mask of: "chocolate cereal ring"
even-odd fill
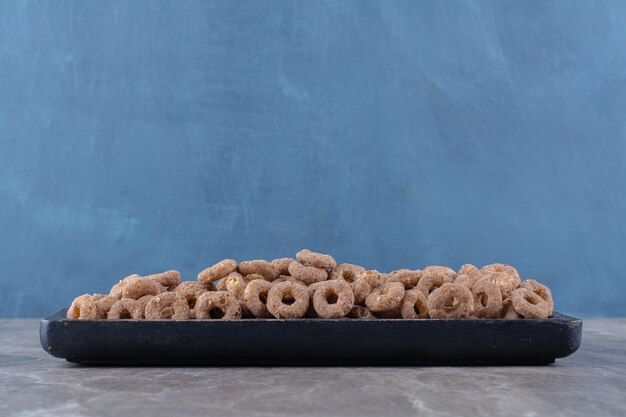
[[[131,319],[138,320],[142,319],[143,315],[144,315],[140,305],[137,300],[129,298],[123,298],[113,304],[109,311],[107,315],[107,319],[110,320]]]
[[[474,308],[474,303],[471,291],[463,285],[451,283],[446,283],[432,292],[428,298],[427,306],[430,317],[436,319],[466,318],[471,315]]]
[[[303,264],[310,266],[327,270],[331,270],[338,266],[335,260],[332,256],[311,251],[307,249],[303,249],[296,254],[296,259]]]
[[[83,320],[92,320],[97,318],[98,312],[97,305],[92,296],[88,294],[84,294],[74,299],[67,313],[67,319],[76,320],[76,319]]]
[[[272,315],[277,318],[301,318],[306,314],[309,307],[309,292],[307,288],[301,285],[288,281],[273,285],[268,293],[267,308]]]
[[[242,315],[241,307],[235,296],[225,291],[217,291],[213,292],[205,292],[199,297],[194,308],[196,319],[218,319],[227,320],[240,319]]]
[[[336,318],[345,317],[349,312],[354,304],[354,295],[349,283],[343,280],[333,280],[320,283],[313,295],[313,306],[318,315],[322,318]]]
[[[429,317],[427,302],[428,300],[425,294],[421,291],[414,289],[406,291],[403,299],[401,303],[401,314],[404,319],[425,319]]]
[[[290,258],[278,258],[280,259],[275,259],[270,262],[270,263],[278,269],[280,275],[288,275],[288,267],[290,263],[294,261],[294,259]]]
[[[428,266],[422,270],[422,277],[430,275],[441,275],[445,277],[447,282],[453,282],[457,275],[455,271],[450,268],[442,266]]]
[[[386,283],[372,290],[372,292],[366,297],[365,302],[366,307],[371,311],[375,313],[393,310],[399,310],[403,298],[405,294],[404,284],[397,282],[389,282],[391,283]]]
[[[174,292],[167,292],[153,297],[147,304],[145,307],[145,318],[149,320],[161,320],[165,319],[180,320],[185,320],[190,318],[190,310],[186,300],[179,298]]]
[[[511,296],[511,302],[513,307],[516,312],[525,318],[530,319],[545,319],[549,317],[550,306],[546,300],[528,288],[519,288],[512,291]]]
[[[422,271],[418,270],[401,269],[392,272],[387,276],[386,282],[398,282],[402,283],[407,290],[412,288],[416,286],[422,276]]]
[[[231,259],[224,259],[216,264],[200,272],[197,277],[198,281],[204,285],[208,284],[221,279],[225,277],[231,273],[236,271],[238,266],[236,261]]]
[[[264,277],[268,281],[273,281],[280,276],[280,270],[276,265],[264,260],[253,260],[239,263],[238,271],[243,275],[258,274]]]
[[[474,298],[474,315],[478,318],[499,318],[502,312],[502,296],[500,288],[496,283],[486,279],[479,279],[473,286],[471,290]]]
[[[353,306],[347,316],[354,319],[376,319],[376,317],[370,310],[365,307],[356,305],[353,305]]]
[[[179,285],[180,281],[180,272],[175,270],[169,270],[164,272],[145,276],[145,278],[151,279],[167,289],[169,291],[173,290]]]
[[[342,279],[346,281],[351,283],[355,281],[365,272],[365,268],[357,265],[346,263],[338,264],[337,267],[331,270],[328,275],[328,280]]]
[[[122,298],[122,289],[126,284],[126,283],[135,278],[137,278],[141,276],[137,274],[133,274],[128,276],[121,280],[112,287],[110,291],[110,295],[118,299],[118,300]]]
[[[364,306],[366,297],[371,293],[373,289],[381,284],[381,280],[380,275],[377,271],[373,270],[368,270],[363,272],[359,278],[350,284],[352,288],[354,295],[354,304]]]
[[[269,291],[274,284],[265,280],[254,280],[247,284],[243,295],[243,299],[246,306],[255,317],[264,318],[272,317],[267,308],[267,300]]]
[[[327,271],[323,269],[311,266],[305,266],[299,262],[295,261],[290,264],[288,268],[290,275],[299,280],[309,285],[318,282],[325,281],[327,278]]]
[[[122,298],[130,298],[136,300],[146,295],[156,295],[166,291],[165,288],[156,282],[146,277],[135,277],[127,280],[126,284],[122,288]]]
[[[554,302],[552,296],[551,290],[546,286],[542,284],[535,280],[530,279],[528,280],[522,281],[518,288],[526,288],[538,295],[548,303],[549,309],[549,317],[553,316],[554,306]]]
[[[180,284],[174,291],[174,293],[177,297],[186,301],[188,305],[189,309],[194,309],[196,304],[199,297],[207,291],[206,286],[201,283],[197,281],[188,281]]]
[[[502,294],[502,299],[508,298],[511,294],[511,292],[519,286],[519,279],[507,273],[503,272],[493,272],[484,274],[483,275],[483,279],[486,279],[495,283],[499,286]]]
[[[464,264],[459,270],[457,276],[454,281],[454,283],[458,283],[467,286],[470,290],[475,282],[482,278],[482,273],[478,268],[471,264]]]
[[[422,276],[414,289],[421,291],[428,297],[433,291],[447,283],[452,283],[454,279],[449,272],[444,270],[434,269],[428,270],[428,268],[435,268],[433,267],[428,267],[423,270]],[[442,267],[436,267],[439,268],[444,268]]]
[[[307,284],[299,280],[294,277],[287,275],[282,275],[271,283],[275,284],[279,284],[278,283],[287,281],[295,283],[302,286],[307,287]]]
[[[513,267],[509,265],[505,264],[497,263],[488,265],[481,267],[481,274],[485,275],[496,272],[504,273],[511,276],[515,282],[516,279],[517,283],[515,287],[516,289],[520,282],[520,276],[517,270]]]

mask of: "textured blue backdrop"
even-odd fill
[[[340,259],[382,270],[438,264],[507,262],[518,266],[523,275],[543,280],[553,288],[559,310],[580,315],[626,315],[626,4],[622,1],[263,2],[151,1],[69,1],[37,2],[9,0],[0,3],[0,316],[42,316],[68,303],[76,294],[105,291],[113,282],[132,272],[147,273],[178,267],[189,280],[205,266],[223,258],[271,258],[294,254],[302,246],[331,253]]]

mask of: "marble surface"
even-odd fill
[[[626,415],[626,319],[601,320],[585,320],[582,346],[574,355],[543,367],[424,367],[313,368],[105,367],[81,367],[47,355],[38,344],[38,320],[0,320],[0,417],[47,416],[171,416],[176,414],[194,416],[330,416],[443,416],[466,415],[555,416]]]

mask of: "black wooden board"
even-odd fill
[[[370,320],[336,319],[325,320],[315,319],[281,320],[275,319],[156,321],[138,320],[65,320],[67,309],[63,309],[40,322],[40,338],[42,347],[53,356],[81,364],[140,365],[403,365],[545,365],[572,354],[580,347],[582,332],[582,320],[558,313],[553,318],[542,320],[414,320],[386,319]]]

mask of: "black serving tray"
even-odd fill
[[[583,320],[557,313],[552,318],[541,320],[484,320],[413,320],[391,319],[366,320],[344,319],[301,319],[295,320],[271,319],[155,321],[141,320],[66,320],[67,309],[61,309],[52,316],[42,320],[40,326],[40,341],[44,350],[56,357],[83,364],[136,365],[404,365],[545,365],[572,354],[580,347]]]

